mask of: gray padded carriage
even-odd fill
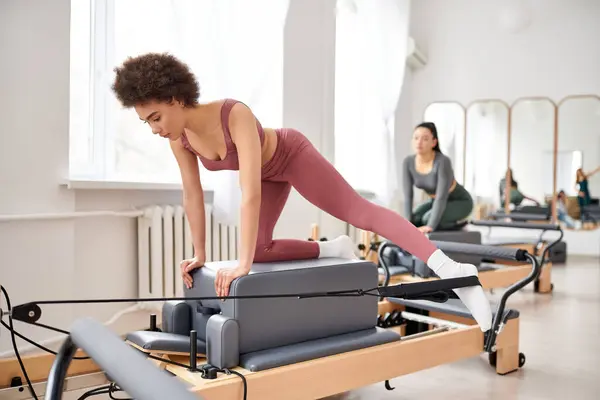
[[[238,365],[252,371],[258,371],[400,340],[400,334],[377,327],[377,310],[378,296],[358,296],[353,297],[321,297],[300,299],[296,297],[278,298],[252,298],[202,301],[168,302],[163,313],[163,319],[172,323],[166,325],[167,332],[177,326],[180,334],[185,330],[175,315],[187,307],[191,315],[189,328],[198,331],[198,340],[206,341],[206,353],[209,363],[220,368],[231,368]],[[230,296],[307,293],[374,288],[378,286],[378,271],[370,261],[352,261],[329,258],[278,263],[254,264],[250,274],[234,280],[230,287]],[[216,272],[219,268],[236,266],[235,262],[211,262],[193,272],[194,286],[185,292],[185,297],[215,296],[214,281]]]

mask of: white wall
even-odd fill
[[[510,104],[520,97],[547,96],[556,102],[568,95],[600,92],[600,48],[595,41],[600,35],[600,2],[589,0],[575,0],[571,1],[551,0],[508,1],[498,0],[481,1],[473,0],[421,0],[412,2],[411,13],[411,34],[428,55],[429,61],[426,67],[414,73],[412,85],[412,118],[414,123],[420,121],[428,104],[438,101],[458,101],[466,107],[474,101],[480,99],[500,99]],[[514,4],[529,5],[530,25],[519,32],[512,32],[503,21],[506,15],[510,14]]]
[[[493,101],[476,105],[468,109],[466,119],[465,176],[464,186],[475,199],[477,203],[487,203],[496,208],[499,204],[499,195],[498,191],[499,181],[505,176],[508,156],[507,154],[509,110],[502,102]]]
[[[553,163],[555,108],[549,100],[528,100],[520,101],[512,107],[511,122],[511,129],[510,164],[514,178],[518,183],[522,193],[535,199],[544,205],[544,197],[553,195]]]
[[[576,167],[582,167],[587,174],[600,167],[600,98],[578,98],[565,101],[560,107],[558,125],[558,149],[565,152],[582,151],[583,165],[574,165],[568,169],[568,174],[565,178],[569,183],[559,188],[575,196],[575,171]],[[589,186],[592,197],[600,197],[600,175],[598,173],[589,178]]]
[[[503,10],[507,10],[514,1],[494,0],[485,1],[469,0],[422,0],[412,2],[411,33],[419,45],[424,47],[429,57],[428,66],[414,74],[413,107],[416,119],[420,118],[427,104],[434,101],[447,100],[456,100],[466,105],[475,99],[500,98],[512,104],[515,99],[526,96],[548,96],[556,101],[569,94],[600,93],[600,48],[595,41],[600,35],[600,2],[589,0],[534,0],[518,2],[531,5],[531,25],[521,32],[511,33],[502,27]]]
[[[70,0],[5,0],[0,3],[0,51],[4,62],[0,64],[0,119],[2,123],[0,150],[0,214],[83,211],[88,210],[121,210],[159,203],[180,203],[180,193],[176,190],[72,190],[59,184],[67,176],[69,147],[69,36]],[[16,222],[0,222],[0,283],[8,290],[13,304],[46,299],[135,297],[137,292],[136,267],[136,220],[121,218],[92,218],[76,220]],[[286,29],[284,125],[300,129],[330,158],[333,153],[333,111],[334,0],[292,0]],[[293,195],[276,230],[276,236],[307,238],[310,234],[310,224],[321,218],[317,209],[298,196]],[[86,315],[105,321],[128,304],[71,306],[43,306],[42,322],[66,329],[75,317]],[[125,317],[113,328],[119,332],[146,327],[147,313]],[[36,340],[57,337],[54,333],[17,323],[17,329]],[[9,336],[0,334],[0,354],[11,350]],[[340,226],[332,222],[328,234],[339,233]]]

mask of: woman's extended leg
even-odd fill
[[[358,194],[341,175],[314,147],[308,140],[304,139],[305,143],[288,163],[284,174],[286,178],[300,194],[313,204],[335,217],[349,223],[358,228],[376,233],[386,238],[423,261],[442,279],[473,275],[477,275],[477,268],[470,264],[460,264],[450,259],[413,225],[397,213],[368,201]],[[480,285],[454,290],[470,311],[482,330],[486,332],[491,326],[492,315],[489,303]]]
[[[355,191],[335,168],[310,144],[302,148],[289,162],[284,175],[286,179],[303,197],[316,206],[335,217],[363,230],[376,233],[386,238],[426,263],[430,257],[437,249],[431,241],[412,224],[396,212],[368,201]]]

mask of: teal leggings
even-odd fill
[[[457,222],[469,217],[473,210],[474,205],[473,200],[468,191],[462,186],[457,184],[453,192],[450,193],[446,206],[437,229],[445,229],[453,227]],[[434,199],[430,199],[417,206],[413,212],[411,222],[418,227],[428,224],[431,215]]]
[[[510,203],[516,206],[519,206],[523,201],[525,199],[523,194],[517,189],[516,188],[512,188],[510,192]],[[501,207],[504,208],[504,199],[501,199]]]

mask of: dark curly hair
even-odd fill
[[[116,76],[112,88],[118,99],[124,107],[129,108],[139,104],[144,104],[151,101],[170,102],[174,99],[181,102],[185,107],[190,107],[196,104],[199,97],[199,85],[194,75],[186,64],[182,62],[172,55],[167,53],[148,53],[135,57],[129,57],[121,66],[114,69]]]

